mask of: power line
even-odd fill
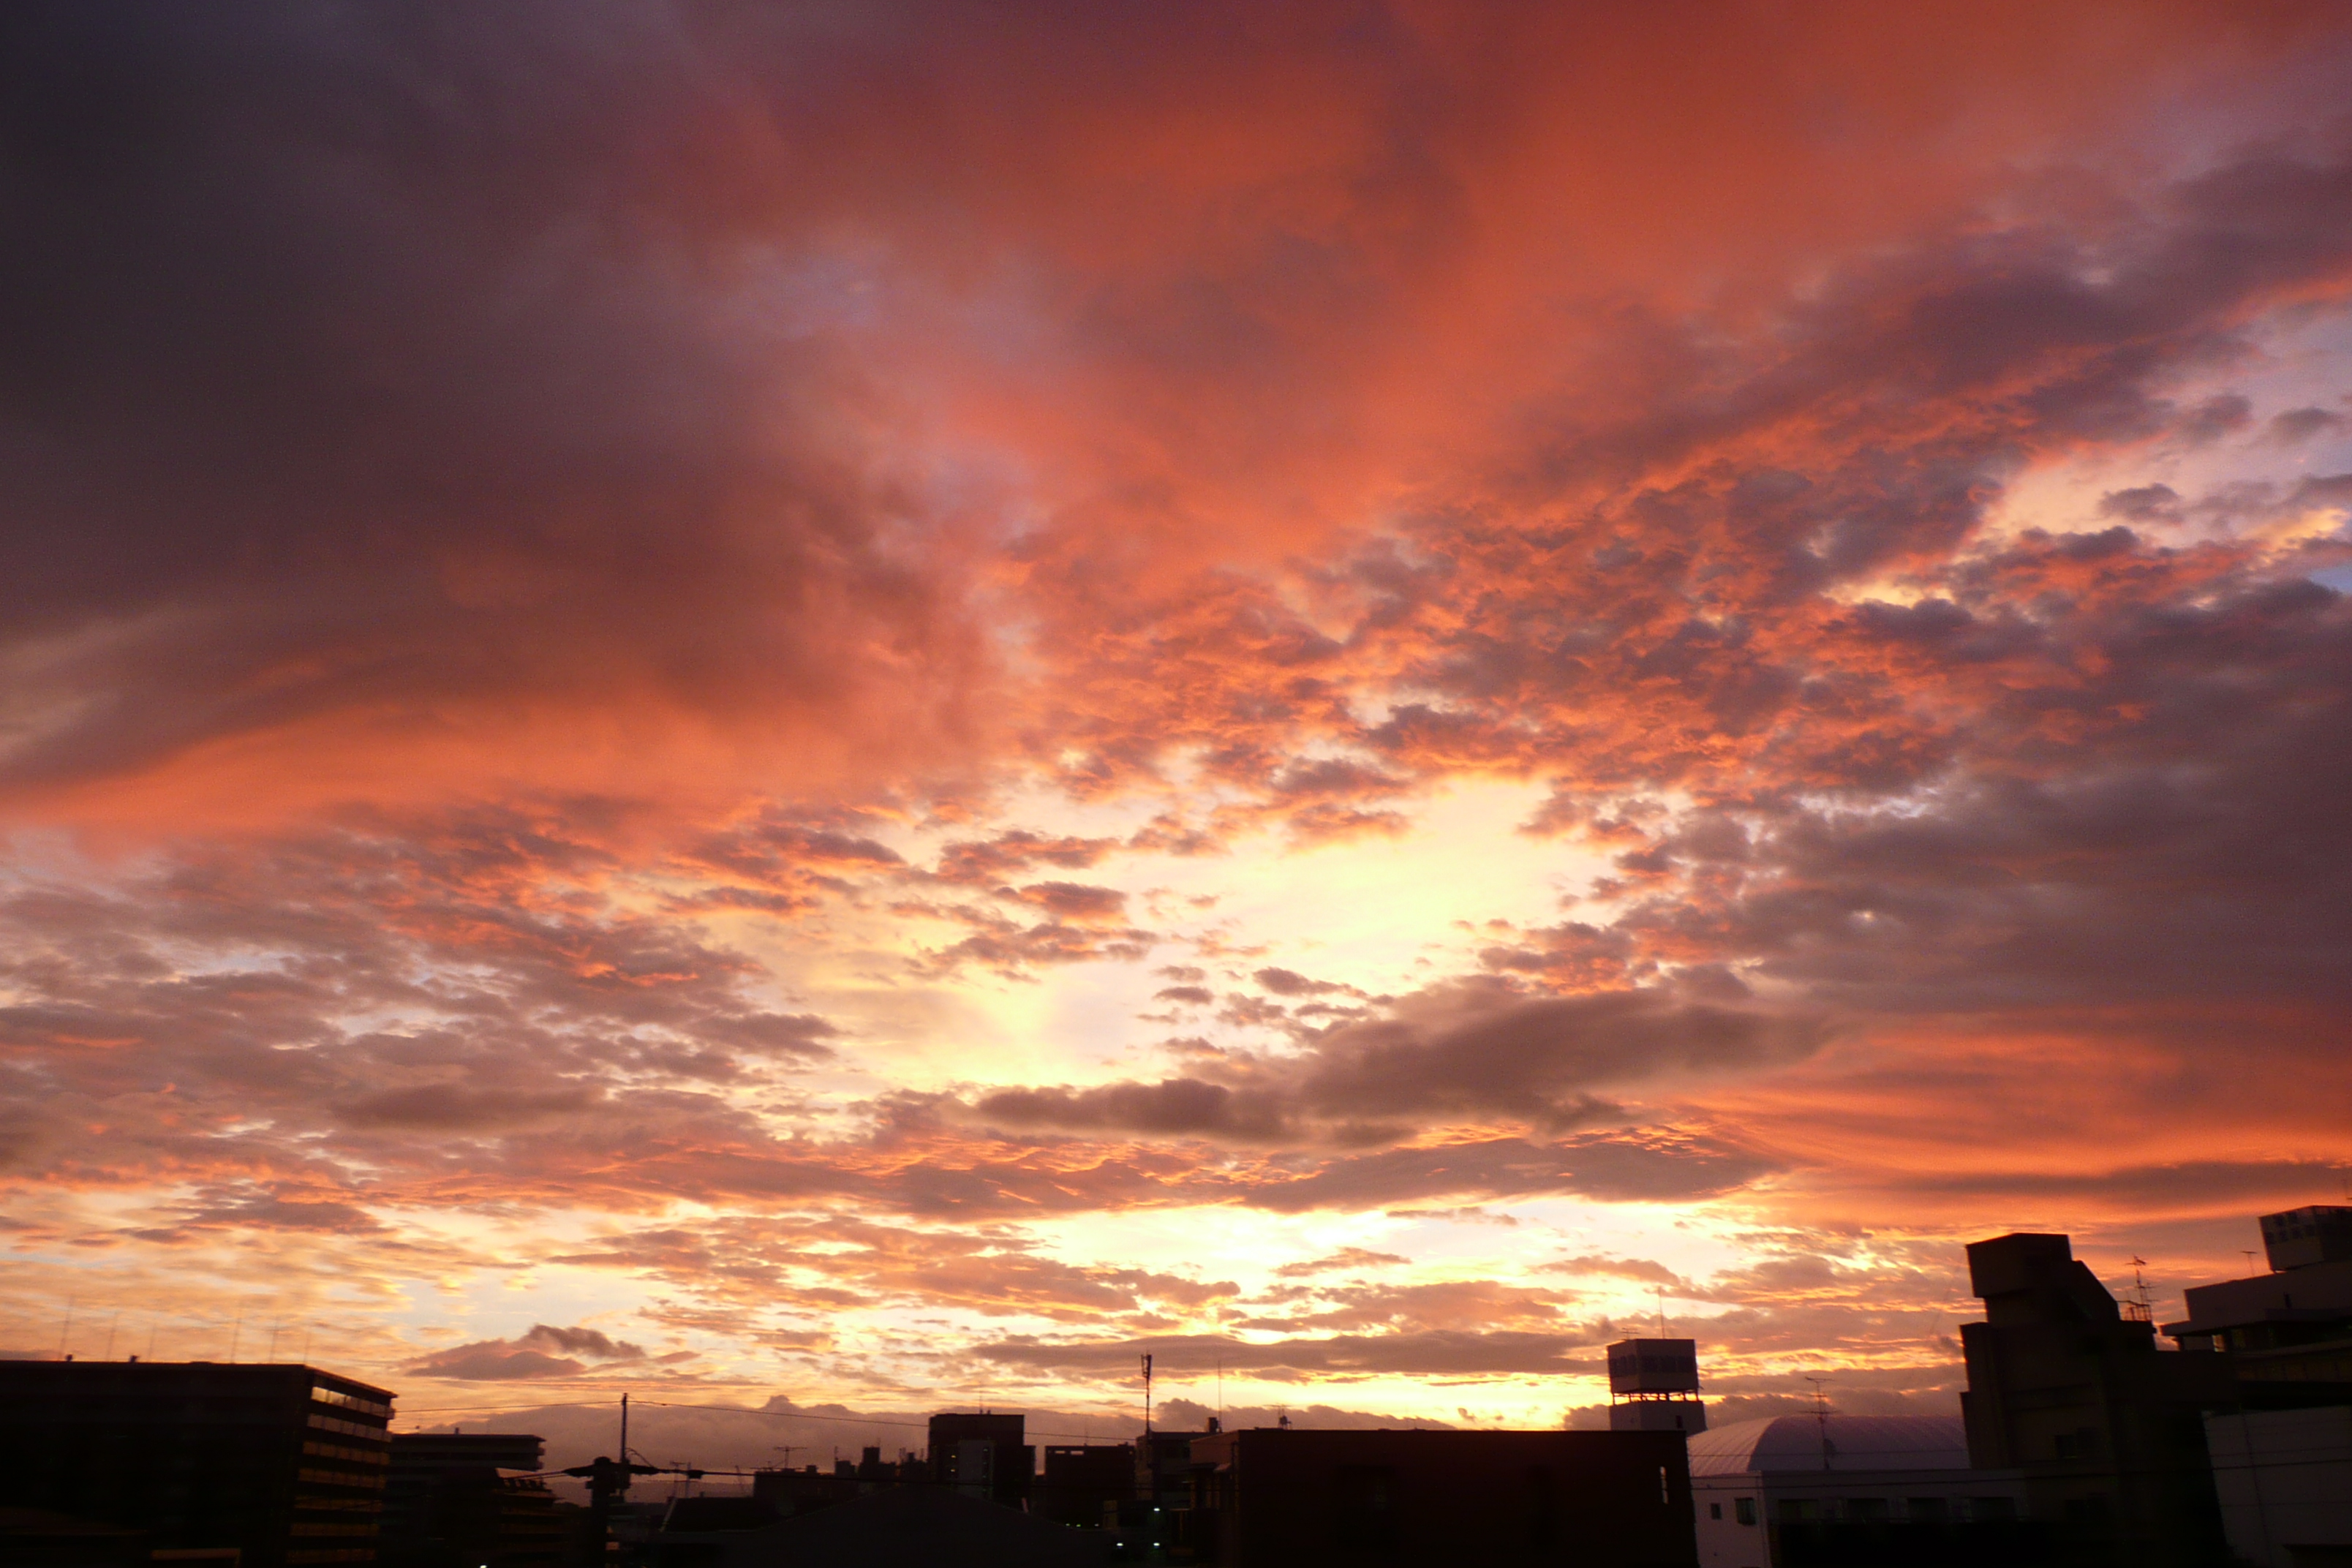
[[[929,1422],[889,1418],[830,1415],[793,1410],[773,1410],[720,1405],[636,1399],[634,1403],[639,1407],[696,1410],[773,1418],[826,1422],[870,1426],[928,1430]],[[446,1413],[471,1414],[485,1409],[483,1404],[434,1407],[408,1407],[399,1410],[401,1415]],[[531,1405],[532,1409],[612,1408],[620,1403],[617,1399],[588,1402],[555,1402]],[[1085,1442],[1091,1439],[1091,1433],[1035,1429],[1031,1435],[1048,1437],[1074,1437]]]

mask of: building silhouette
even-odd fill
[[[2352,1402],[2352,1207],[2313,1206],[2260,1217],[2270,1271],[2245,1279],[2191,1288],[2185,1292],[2188,1319],[2164,1326],[2184,1351],[2218,1351],[2228,1355],[2244,1405],[2251,1408],[2294,1408]]]
[[[2189,1357],[2226,1364],[2235,1385],[2235,1405],[2207,1412],[2202,1422],[2228,1547],[2237,1559],[2266,1568],[2303,1568],[2309,1563],[2352,1562],[2352,1206],[2313,1205],[2259,1217],[2269,1271],[2250,1278],[2190,1288],[2185,1293],[2188,1318],[2164,1327]]]
[[[1701,1398],[1696,1344],[1691,1339],[1630,1339],[1608,1345],[1606,1353],[1611,1392],[1610,1427],[1617,1431],[1679,1431],[1688,1436],[1706,1430],[1706,1408]]]
[[[1229,1568],[1321,1568],[1325,1565],[1477,1563],[1486,1568],[1542,1564],[1547,1568],[1665,1568],[1696,1563],[1685,1439],[1675,1432],[1255,1429],[1196,1436],[1192,1443],[1195,1499],[1185,1542],[1195,1560]]]
[[[976,1498],[1018,1508],[1027,1500],[1035,1466],[1035,1450],[1024,1443],[1024,1417],[1018,1414],[940,1413],[929,1417],[928,1451],[930,1479]]]
[[[373,1563],[391,1449],[387,1429],[394,1396],[385,1390],[305,1365],[132,1362],[0,1362],[0,1509],[27,1510],[94,1527],[138,1532],[159,1561],[196,1561],[189,1553],[235,1554],[240,1568],[300,1568],[301,1564]]]
[[[1972,1468],[1963,1421],[1950,1416],[1868,1416],[1807,1412],[1733,1423],[1691,1438],[1688,1449],[1701,1568],[1803,1568],[1815,1563],[1885,1563],[1914,1568],[1982,1564],[2022,1568],[2049,1560],[2049,1533],[2027,1518],[2021,1472]]]
[[[918,1482],[879,1489],[763,1527],[719,1537],[709,1568],[1095,1568],[1108,1562],[1109,1541],[1102,1532],[1074,1530],[1024,1511],[967,1495],[956,1487]]]
[[[393,1435],[377,1557],[383,1568],[552,1568],[569,1556],[566,1525],[551,1492],[537,1475],[543,1462],[543,1439],[532,1434],[415,1433]]]
[[[1136,1487],[1136,1450],[1129,1443],[1090,1445],[1050,1445],[1043,1449],[1043,1469],[1032,1497],[1032,1510],[1057,1522],[1079,1528],[1115,1528],[1119,1521],[1119,1510],[1132,1502]]]
[[[1968,1380],[1963,1406],[1969,1461],[1979,1469],[2021,1472],[2030,1514],[2057,1525],[2060,1548],[2076,1561],[2129,1563],[2137,1568],[2199,1568],[2225,1560],[2221,1517],[2202,1425],[2205,1412],[2232,1405],[2236,1384],[2225,1357],[2160,1352],[2145,1309],[2126,1311],[2073,1252],[2063,1235],[2020,1233],[1968,1246],[1971,1289],[1985,1302],[1986,1321],[1962,1326]]]

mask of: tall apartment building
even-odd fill
[[[143,1532],[152,1550],[165,1552],[234,1548],[243,1568],[298,1568],[313,1563],[373,1563],[390,1451],[387,1429],[394,1395],[379,1388],[305,1365],[134,1362],[0,1362],[0,1506],[31,1509]]]
[[[931,1480],[954,1487],[968,1495],[1013,1507],[1023,1507],[1029,1494],[1035,1464],[1035,1449],[1024,1441],[1024,1417],[1019,1414],[940,1413],[929,1416],[928,1457]]]

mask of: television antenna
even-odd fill
[[[1831,1412],[1822,1385],[1829,1380],[1823,1375],[1808,1375],[1805,1380],[1813,1384],[1814,1413],[1821,1439],[1822,1468],[1825,1473],[1831,1470],[1834,1447],[1827,1428],[1827,1420]]]

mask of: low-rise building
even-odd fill
[[[1673,1432],[1253,1429],[1198,1436],[1191,1442],[1195,1496],[1190,1546],[1196,1560],[1232,1568],[1362,1568],[1369,1564],[1478,1563],[1485,1567],[1670,1568],[1696,1563],[1685,1437]]]
[[[1811,1563],[1966,1563],[2028,1564],[2041,1560],[2049,1544],[2025,1519],[2022,1474],[1971,1468],[1964,1424],[1957,1417],[1793,1414],[1729,1424],[1690,1439],[1689,1459],[1699,1556],[1704,1568],[1801,1568]]]

